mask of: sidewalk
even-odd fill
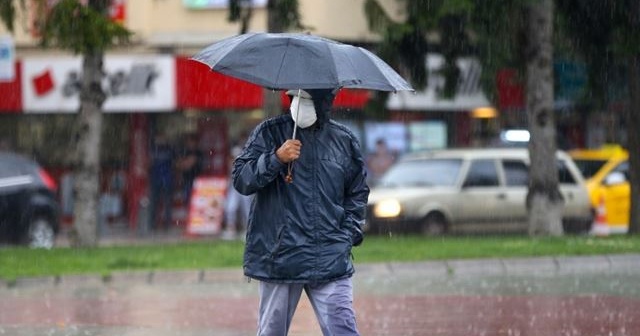
[[[556,257],[454,260],[402,263],[357,264],[354,279],[354,301],[360,332],[364,335],[406,336],[415,335],[535,335],[605,335],[628,336],[640,335],[640,254],[624,254],[575,257]],[[83,275],[19,279],[9,284],[0,281],[0,335],[52,335],[202,336],[207,335],[236,336],[255,335],[258,282],[247,282],[239,268],[179,271],[132,271],[114,272],[107,278],[97,275]],[[185,236],[181,227],[165,232],[141,236],[124,226],[114,226],[100,239],[100,245],[163,243],[182,241],[186,239],[219,239],[215,237],[193,238]],[[312,308],[304,295],[294,317],[290,336],[321,335]],[[60,235],[59,247],[69,243],[65,236]]]
[[[151,231],[145,231],[129,227],[127,223],[123,222],[115,222],[107,225],[99,230],[99,246],[128,245],[153,244],[172,243],[191,240],[216,240],[219,238],[215,235],[209,236],[196,236],[188,235],[186,231],[185,224],[181,223],[172,227],[167,230]],[[61,230],[56,239],[56,247],[66,247],[70,246],[69,232],[69,228],[67,227]]]
[[[357,313],[358,325],[362,335],[492,335],[608,335],[625,336],[640,335],[640,254],[577,257],[554,257],[436,261],[407,263],[356,264],[354,280],[354,305]],[[65,335],[192,336],[216,335],[227,336],[255,335],[258,285],[256,281],[246,282],[240,268],[218,270],[115,272],[107,279],[97,275],[69,276],[20,279],[11,284],[0,283],[0,335]],[[100,245],[167,242],[185,239],[180,230],[142,237],[122,232],[113,231],[101,239]],[[321,335],[312,308],[304,296],[294,317],[290,336]]]

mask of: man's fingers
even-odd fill
[[[287,151],[290,157],[290,159],[294,160],[299,158],[300,154],[301,146],[301,142],[298,140],[289,140],[286,142],[287,146]]]
[[[281,146],[276,153],[278,157],[282,162],[286,163],[290,162],[299,158],[300,154],[301,146],[301,142],[298,140],[293,140],[291,139],[286,141]]]

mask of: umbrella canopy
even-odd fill
[[[394,70],[377,56],[365,49],[324,38],[307,34],[281,33],[248,33],[224,39],[205,48],[191,58],[209,66],[212,70],[268,88],[275,89],[319,89],[352,88],[386,91],[413,91],[412,87]]]

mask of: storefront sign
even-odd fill
[[[469,57],[459,58],[456,63],[460,73],[454,97],[450,98],[443,97],[443,94],[446,81],[442,73],[445,64],[445,60],[443,56],[439,54],[428,54],[426,58],[426,65],[429,79],[428,85],[424,90],[416,92],[402,91],[390,95],[387,104],[387,108],[391,110],[420,111],[468,111],[478,107],[485,107],[491,105],[480,86],[481,66],[479,60]]]
[[[228,109],[249,111],[263,108],[263,90],[260,86],[212,71],[208,66],[185,57],[176,57],[176,68],[177,84],[176,89],[178,109]],[[370,97],[370,91],[344,88],[339,91],[333,104],[334,108],[348,108],[363,109]],[[290,103],[288,98],[282,90],[281,100],[283,108],[288,108]]]
[[[400,153],[404,153],[407,149],[407,126],[402,122],[365,122],[364,128],[366,140],[365,147],[366,151],[369,152],[373,151],[376,147],[376,141],[383,139],[390,150]]]
[[[189,219],[187,227],[187,234],[197,235],[204,234],[218,234],[221,230],[224,213],[224,207],[227,184],[227,179],[222,177],[199,177],[194,181],[193,192],[189,212]]]
[[[103,110],[109,112],[167,112],[176,109],[175,78],[175,62],[172,56],[106,56],[104,69],[106,73],[101,86],[107,95]],[[23,71],[21,84],[24,110],[28,113],[57,112],[76,112],[80,105],[79,95],[82,76],[81,69],[81,57],[73,58],[25,58],[22,63]]]
[[[414,122],[409,125],[410,145],[410,151],[414,152],[433,149],[441,149],[447,147],[447,124],[443,121],[424,121],[422,122]]]
[[[0,82],[12,82],[15,78],[15,49],[14,42],[12,38],[8,36],[0,36]]]

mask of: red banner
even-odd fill
[[[22,104],[21,77],[21,63],[15,61],[15,77],[13,81],[7,82],[0,81],[0,113],[9,112],[20,113],[22,109]]]
[[[178,108],[196,108],[213,110],[218,109],[231,109],[246,110],[261,109],[263,105],[263,89],[259,86],[212,71],[207,65],[184,57],[176,57],[176,78],[177,102]],[[366,90],[341,89],[334,102],[334,108],[363,108],[370,98],[370,92]],[[282,97],[282,106],[289,106],[289,101],[283,90]]]
[[[149,163],[149,150],[148,146],[149,140],[149,129],[148,116],[145,114],[132,114],[130,117],[130,149],[129,151],[130,155],[129,170],[127,175],[129,220],[130,227],[136,227],[139,221],[140,211],[142,209],[141,205],[148,196],[147,194]]]
[[[498,104],[500,109],[524,109],[524,84],[519,80],[517,71],[514,69],[503,69],[498,71],[496,78],[496,84],[498,92]]]

